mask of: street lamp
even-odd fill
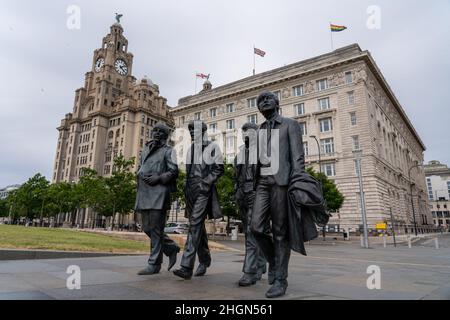
[[[416,164],[410,167],[408,171],[408,178],[410,185],[410,194],[413,217],[413,221],[415,234],[417,237],[417,227],[415,215],[415,211],[413,199],[413,195],[412,186],[413,184],[411,180],[411,170],[414,168],[422,166],[422,164],[421,164],[416,161],[415,160]]]
[[[322,176],[321,157],[321,153],[319,141],[315,135],[310,135],[310,138],[312,138],[316,141],[318,150],[318,159],[320,179],[319,180],[320,187],[323,197],[323,189]],[[325,224],[322,228],[323,237],[323,241],[327,240],[326,239],[326,237]]]
[[[364,246],[367,250],[369,248],[368,233],[367,221],[366,212],[365,201],[365,197],[363,189],[362,172],[361,164],[362,150],[360,149],[358,150],[354,150],[353,153],[356,159],[356,163],[358,176],[359,180],[360,198],[361,211],[362,215],[363,228],[364,238]]]

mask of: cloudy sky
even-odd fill
[[[449,134],[450,112],[450,0],[382,0],[252,1],[234,0],[94,1],[9,1],[1,0],[0,21],[0,62],[1,66],[0,105],[0,187],[23,182],[39,171],[50,179],[52,171],[57,138],[57,126],[66,113],[71,112],[75,88],[83,86],[85,73],[90,69],[93,50],[101,46],[102,37],[107,34],[117,12],[123,13],[122,24],[129,42],[129,49],[134,55],[134,75],[138,78],[146,75],[159,85],[161,94],[167,98],[170,106],[176,106],[178,98],[195,93],[195,72],[210,73],[212,85],[217,86],[251,75],[253,60],[253,45],[266,51],[266,58],[257,58],[256,67],[258,73],[331,51],[328,22],[346,25],[349,30],[334,34],[335,48],[355,43],[370,51],[427,147],[426,160],[436,159],[450,165]],[[66,24],[69,17],[67,10],[71,4],[80,7],[80,29],[69,29]],[[367,9],[374,4],[380,9],[380,29],[367,28],[367,20],[373,21]]]

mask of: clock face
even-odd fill
[[[95,71],[98,72],[100,71],[103,66],[105,61],[104,58],[98,58],[95,64]]]
[[[117,59],[115,62],[115,69],[119,74],[123,76],[127,75],[128,71],[128,69],[127,65],[125,61],[121,59]]]

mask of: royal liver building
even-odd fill
[[[151,128],[158,121],[166,122],[169,126],[174,127],[165,98],[159,95],[159,87],[147,78],[137,81],[133,74],[133,54],[128,51],[128,41],[125,37],[123,28],[118,22],[110,26],[110,33],[103,38],[100,48],[94,51],[91,69],[85,75],[85,82],[83,87],[76,90],[72,112],[65,115],[58,129],[59,133],[53,175],[53,182],[65,181],[70,182],[78,180],[83,168],[95,169],[100,175],[106,176],[110,175],[113,169],[113,161],[116,156],[121,155],[128,159],[134,157],[138,162],[140,150],[148,139]],[[83,215],[86,223],[91,220],[90,214]],[[78,216],[76,223],[80,223]]]

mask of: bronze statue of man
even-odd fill
[[[178,168],[172,146],[167,145],[170,130],[164,123],[157,123],[154,127],[151,133],[152,140],[147,143],[141,155],[140,167],[137,173],[137,190],[135,210],[141,214],[143,229],[151,241],[151,250],[147,267],[137,273],[140,275],[147,275],[159,273],[163,259],[163,253],[169,257],[169,265],[168,270],[170,270],[176,262],[177,254],[180,250],[179,246],[164,233],[164,229],[167,217],[167,211],[170,206],[170,193],[176,191],[176,179],[178,175]]]
[[[175,275],[187,280],[192,277],[196,254],[199,256],[199,265],[194,276],[203,276],[211,263],[211,257],[208,245],[208,240],[205,225],[205,221],[207,217],[215,219],[221,218],[222,214],[219,203],[216,187],[216,183],[219,178],[224,172],[223,158],[220,150],[217,144],[207,139],[207,129],[206,124],[201,121],[191,121],[188,126],[192,142],[189,152],[187,153],[186,168],[186,183],[185,187],[186,209],[185,215],[189,220],[189,229],[182,259],[180,264],[181,268],[174,271]]]
[[[250,230],[250,223],[252,215],[253,205],[255,199],[256,187],[257,161],[257,137],[258,125],[253,123],[245,123],[242,128],[242,136],[244,143],[239,149],[238,153],[234,160],[235,169],[234,182],[236,202],[238,206],[241,219],[242,218],[245,237],[245,257],[242,271],[244,273],[238,283],[241,286],[249,286],[255,284],[262,276],[266,271],[266,260],[260,251],[253,234]]]
[[[273,298],[281,296],[285,294],[288,284],[287,280],[291,246],[290,241],[290,235],[291,223],[289,213],[290,199],[288,195],[288,188],[295,177],[303,175],[305,168],[302,135],[299,123],[292,119],[285,118],[279,115],[279,98],[271,92],[262,92],[257,99],[257,107],[266,120],[261,125],[259,131],[259,143],[267,152],[263,157],[259,152],[256,192],[251,223],[251,230],[261,250],[269,264],[269,282],[272,286],[266,293],[266,297]],[[268,235],[265,229],[270,220],[272,235]]]

